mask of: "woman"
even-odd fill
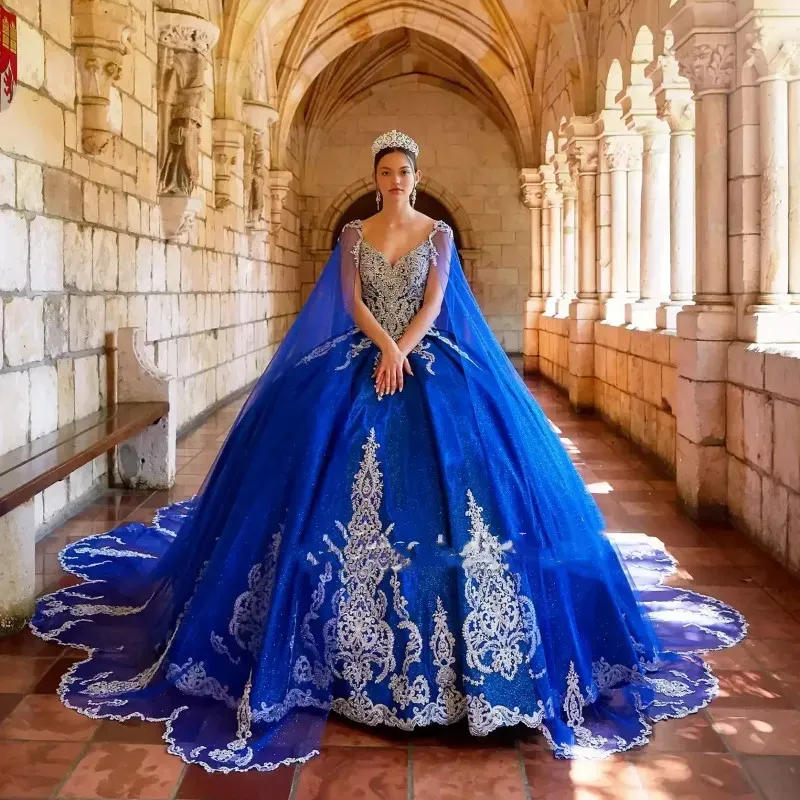
[[[390,131],[372,145],[379,214],[347,225],[310,299],[245,404],[197,498],[162,511],[152,528],[136,523],[72,545],[61,555],[64,567],[89,581],[41,599],[33,626],[38,634],[91,652],[64,679],[60,693],[67,705],[93,717],[165,720],[170,751],[209,770],[270,769],[314,756],[330,710],[367,725],[387,725],[405,730],[466,719],[474,735],[517,724],[540,729],[557,757],[602,757],[646,742],[652,720],[683,716],[708,704],[717,685],[697,651],[728,647],[743,636],[744,622],[735,611],[713,599],[660,586],[674,562],[642,536],[623,555],[636,577],[634,588],[617,550],[603,534],[603,520],[556,436],[488,328],[464,279],[450,228],[415,211],[418,145],[401,132]]]

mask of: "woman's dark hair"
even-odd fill
[[[403,153],[409,160],[415,173],[417,170],[417,163],[415,155],[410,151],[404,148],[395,146],[392,146],[381,149],[376,155],[374,161],[374,167],[373,172],[376,173],[378,165],[382,158],[388,154],[395,152]]]

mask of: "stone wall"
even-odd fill
[[[178,423],[185,428],[205,410],[253,381],[263,370],[299,307],[299,202],[294,189],[286,198],[279,235],[246,231],[241,200],[220,211],[215,208],[212,127],[215,106],[213,65],[207,64],[202,112],[199,179],[194,195],[203,201],[195,226],[185,242],[166,242],[157,195],[158,101],[156,87],[157,45],[152,1],[132,2],[132,40],[116,92],[112,91],[111,116],[118,132],[104,152],[94,156],[83,149],[72,45],[70,3],[51,0],[11,0],[5,4],[19,14],[20,83],[13,103],[0,120],[0,416],[0,455],[102,407],[106,398],[105,335],[125,325],[143,327],[152,359],[179,378]],[[67,502],[81,498],[107,469],[102,457],[35,499],[38,523],[54,517]],[[297,142],[291,140],[285,168],[297,173]]]
[[[800,573],[800,348],[792,351],[734,342],[728,350],[726,399],[726,439],[729,512],[739,525],[752,534],[777,558]]]

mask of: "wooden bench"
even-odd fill
[[[33,610],[35,587],[35,555],[36,523],[33,500],[36,495],[104,453],[113,453],[108,479],[117,478],[122,485],[131,488],[166,489],[173,485],[175,477],[175,381],[148,362],[145,355],[143,332],[139,329],[125,328],[118,331],[117,340],[107,347],[108,407],[73,422],[0,457],[0,635],[18,630],[26,624]]]

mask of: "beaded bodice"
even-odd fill
[[[384,255],[363,238],[362,222],[358,220],[348,225],[357,229],[359,234],[355,252],[361,283],[362,300],[382,327],[395,339],[399,338],[422,307],[427,280],[431,264],[438,256],[432,238],[436,231],[443,231],[449,229],[445,222],[437,221],[429,237],[391,264]]]

